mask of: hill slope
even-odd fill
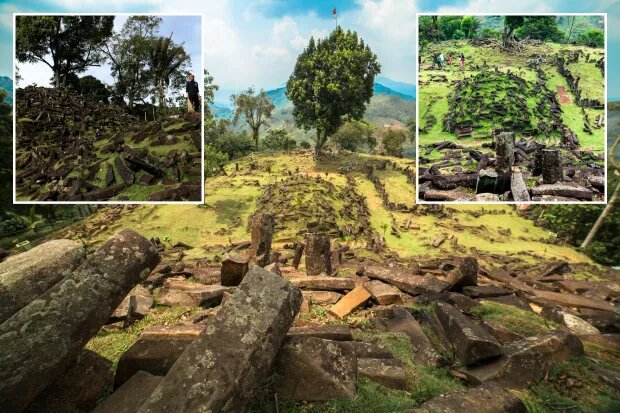
[[[117,221],[106,223],[106,229],[100,232],[96,216],[84,224],[96,232],[89,242],[98,244],[123,227],[130,226],[148,237],[170,237],[173,243],[182,242],[197,247],[187,252],[190,257],[214,256],[222,253],[232,241],[249,238],[248,219],[255,211],[265,209],[263,197],[269,187],[295,176],[316,178],[317,184],[294,190],[288,201],[275,212],[283,214],[301,204],[309,206],[309,218],[289,221],[285,217],[277,225],[274,240],[277,246],[292,242],[308,220],[329,220],[331,230],[346,232],[347,227],[359,219],[343,215],[348,197],[343,192],[347,187],[364,199],[368,210],[368,220],[375,237],[384,238],[385,251],[404,257],[438,257],[456,253],[469,253],[474,250],[483,255],[508,255],[531,262],[538,260],[561,259],[577,263],[591,263],[587,257],[569,246],[558,244],[550,234],[519,215],[514,208],[507,206],[455,206],[448,208],[414,208],[414,188],[406,174],[414,172],[414,162],[410,160],[354,154],[345,154],[333,157],[329,162],[317,164],[309,151],[298,150],[292,153],[269,155],[254,155],[240,159],[226,168],[228,175],[207,179],[205,191],[205,206],[180,205],[163,205],[130,207]],[[354,247],[367,249],[368,233],[357,236],[344,235],[341,241]],[[308,197],[311,192],[325,185],[334,185],[333,193]],[[365,172],[371,164],[378,184],[373,183]],[[325,218],[323,205],[328,203],[333,215],[330,219]],[[432,247],[431,242],[443,236],[447,239],[438,247]],[[385,187],[385,199],[381,194]]]

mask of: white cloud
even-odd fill
[[[533,0],[525,0],[510,2],[495,0],[471,0],[463,6],[446,6],[438,8],[437,13],[465,14],[488,13],[496,13],[500,14],[507,13],[532,13],[551,12],[557,9],[549,1]]]
[[[14,5],[10,4],[2,4],[0,7],[0,27],[12,31],[13,29],[13,13],[18,12],[18,9]]]
[[[285,57],[289,54],[287,50],[283,48],[270,46],[266,47],[257,45],[252,48],[252,53],[255,57],[262,58],[280,58]]]
[[[417,1],[409,0],[360,0],[361,10],[358,17],[358,23],[366,27],[382,31],[388,38],[405,40],[415,35],[415,30],[416,14],[418,10]]]
[[[279,20],[274,23],[273,32],[274,36],[278,37],[290,35],[292,33],[297,33],[297,24],[292,18],[288,16],[284,16],[283,18]]]

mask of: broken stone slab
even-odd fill
[[[242,282],[243,278],[249,271],[249,257],[232,254],[227,254],[222,261],[221,270],[221,277],[220,282],[222,286],[237,286]]]
[[[358,355],[357,362],[357,373],[358,377],[365,377],[386,387],[399,390],[404,390],[406,386],[406,373],[401,361],[397,359],[392,359],[360,358]]]
[[[318,276],[309,276],[295,277],[290,279],[291,284],[301,289],[335,291],[342,291],[353,290],[355,287],[355,282],[354,278],[342,277]]]
[[[292,337],[296,336],[313,337],[336,341],[352,341],[353,339],[351,330],[349,326],[345,324],[320,324],[316,325],[291,327],[286,336]]]
[[[232,287],[219,285],[205,285],[183,280],[175,280],[167,279],[159,292],[158,299],[159,304],[172,306],[177,305],[195,307],[199,306],[208,307],[216,306],[220,304],[224,293],[234,291],[236,287]]]
[[[159,256],[154,246],[145,238],[131,230],[124,229],[106,242],[69,276],[37,298],[0,326],[0,346],[3,350],[0,354],[0,411],[21,411],[75,359],[88,340],[104,325],[129,291],[159,263]]]
[[[307,233],[305,239],[305,261],[306,271],[309,276],[318,275],[322,273],[331,274],[332,270],[331,265],[331,246],[329,234],[324,232],[320,232],[316,233]]]
[[[435,367],[441,365],[442,361],[442,357],[433,346],[417,320],[405,309],[399,306],[389,307],[389,310],[384,314],[385,318],[381,319],[382,328],[390,332],[403,333],[409,338],[412,348],[413,358],[416,363]]]
[[[133,413],[137,411],[141,405],[159,384],[162,380],[162,376],[156,376],[144,371],[138,371],[128,380],[95,408],[91,413]]]
[[[439,396],[424,403],[419,408],[402,412],[405,413],[463,413],[467,412],[486,413],[526,413],[527,411],[525,406],[521,400],[506,389],[494,384],[489,383],[473,388],[462,391],[455,392]]]
[[[560,150],[556,149],[542,149],[542,175],[544,184],[555,184],[563,179],[562,156]],[[555,193],[557,194],[547,194],[550,195],[567,196]]]
[[[305,299],[311,304],[327,305],[331,304],[335,304],[343,295],[337,292],[333,291],[310,291],[306,290],[301,292]]]
[[[477,279],[478,263],[475,257],[459,257],[456,261],[456,267],[448,273],[447,282],[451,285],[450,289],[453,291],[458,291],[466,286],[477,286]]]
[[[485,298],[503,296],[513,294],[514,291],[491,285],[486,285],[484,286],[467,286],[462,289],[462,293],[472,298]]]
[[[359,286],[354,289],[345,295],[335,304],[328,310],[329,313],[337,317],[341,318],[349,314],[366,303],[371,298],[371,294],[362,286]]]
[[[204,325],[184,324],[177,324],[179,325],[149,326],[145,327],[140,335],[140,339],[176,338],[195,338],[201,334],[205,327]]]
[[[144,371],[157,376],[163,376],[167,373],[189,344],[197,338],[197,334],[193,336],[183,336],[171,337],[161,336],[157,337],[141,336],[120,358],[114,379],[114,387],[119,388],[132,377],[140,371]]]
[[[370,293],[372,297],[378,304],[383,305],[398,304],[402,304],[402,300],[400,291],[396,288],[389,284],[383,282],[379,280],[372,280],[364,283],[364,288]]]
[[[372,265],[365,269],[365,275],[372,279],[378,279],[394,286],[404,292],[415,295],[431,292],[439,293],[449,288],[449,284],[431,275],[425,276],[414,275],[412,270],[400,267],[385,267]]]
[[[115,166],[116,166],[116,170],[123,181],[124,185],[132,185],[134,181],[134,174],[128,167],[125,162],[121,157],[117,157],[114,162]]]
[[[463,312],[469,313],[472,308],[480,306],[481,304],[473,299],[463,294],[460,293],[450,292],[446,300],[450,304],[451,304]]]
[[[246,410],[255,392],[268,375],[289,328],[299,310],[302,300],[302,293],[282,278],[255,265],[243,279],[236,291],[222,306],[218,314],[209,321],[203,333],[189,345],[141,408],[140,413],[168,412],[223,411],[235,412]]]
[[[275,367],[276,377],[274,385],[274,390],[280,397],[306,401],[319,401],[335,399],[353,399],[355,395],[357,374],[357,363],[355,349],[352,343],[327,340],[314,337],[289,337],[280,350]]]
[[[353,341],[352,344],[354,345],[357,357],[360,358],[385,359],[395,358],[390,349],[387,345],[380,342],[367,342]]]
[[[586,308],[606,311],[613,312],[614,310],[613,304],[606,301],[593,299],[574,294],[564,293],[560,293],[549,291],[543,291],[535,290],[534,293],[535,297],[566,307]]]
[[[481,321],[481,326],[493,335],[502,345],[508,343],[519,340],[524,338],[524,336],[514,332],[499,323],[492,320]]]
[[[551,367],[575,356],[583,354],[583,345],[580,339],[571,333],[557,330],[541,334],[504,345],[504,355],[493,362],[478,366],[459,370],[466,375],[469,381],[476,384],[491,381],[512,388],[524,387],[545,377]]]
[[[89,412],[96,406],[98,401],[106,394],[113,381],[112,362],[96,353],[89,350],[82,350],[75,365],[71,367],[62,374],[58,375],[57,379],[33,400],[24,412],[28,413],[51,412]]]
[[[273,214],[269,213],[259,213],[252,218],[251,229],[251,244],[249,248],[249,252],[250,257],[256,257],[256,264],[263,267],[270,262],[271,245],[273,236],[275,219]]]
[[[587,321],[560,308],[556,307],[544,307],[541,312],[540,315],[545,318],[552,321],[565,326],[574,334],[579,336],[586,335],[600,334],[599,330]]]
[[[468,366],[490,358],[496,357],[502,354],[502,349],[500,344],[489,332],[485,330],[478,324],[468,318],[457,309],[446,303],[438,302],[436,309],[437,316],[454,350],[456,355],[463,364]]]
[[[500,202],[500,200],[499,195],[491,193],[480,193],[475,195],[475,201],[480,202]]]
[[[0,324],[64,278],[70,275],[73,270],[79,266],[85,257],[85,250],[80,242],[60,239],[47,242],[37,246],[25,252],[16,255],[10,256],[0,263]]]
[[[544,184],[532,187],[531,190],[533,196],[542,196],[547,195],[588,200],[592,200],[593,194],[591,190],[582,186],[566,183],[555,183],[553,184]]]
[[[112,322],[114,322],[127,319],[129,317],[142,318],[149,313],[154,301],[149,292],[146,288],[138,284],[123,300],[114,312],[111,317]]]
[[[475,196],[467,192],[459,190],[443,190],[427,189],[424,193],[424,200],[427,201],[475,201]]]
[[[511,179],[511,191],[514,201],[519,202],[527,202],[531,201],[531,199],[527,186],[523,177],[522,173],[518,172],[513,172]]]

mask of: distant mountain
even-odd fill
[[[6,102],[12,104],[13,100],[13,80],[10,78],[6,76],[0,76],[0,88],[6,90],[7,94]]]
[[[413,84],[397,81],[388,78],[384,76],[378,75],[375,82],[384,85],[393,90],[402,94],[410,96],[414,98],[416,97],[416,86]]]
[[[390,81],[393,84],[401,84],[401,90],[410,90],[413,94],[402,93],[381,83],[375,82],[374,87],[374,96],[382,95],[395,96],[406,101],[415,101],[415,86],[400,82]],[[284,108],[290,105],[290,102],[286,96],[286,87],[282,87],[267,91],[266,92],[267,94],[274,103],[277,109]],[[385,79],[389,81],[386,77]]]

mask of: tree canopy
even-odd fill
[[[114,16],[29,16],[24,15],[16,17],[16,57],[19,62],[25,62],[29,63],[42,62],[51,68],[54,74],[54,81],[55,87],[60,87],[62,78],[70,74],[76,74],[85,71],[88,67],[100,65],[104,58],[101,48],[112,34]]]
[[[311,38],[308,45],[298,57],[294,70],[287,83],[287,96],[294,105],[293,114],[297,126],[307,130],[316,129],[315,150],[319,153],[329,137],[336,132],[345,119],[361,119],[372,96],[375,76],[379,73],[381,67],[374,53],[355,32],[343,30],[338,26],[327,38],[316,40]]]
[[[181,45],[174,43],[171,35],[168,37],[158,37],[152,40],[149,50],[149,76],[156,92],[160,108],[165,107],[166,88],[173,82],[177,88],[183,83],[185,74],[182,69],[188,65],[190,61],[190,57]]]
[[[235,107],[234,118],[233,122],[236,124],[241,116],[251,129],[256,149],[258,150],[259,146],[259,131],[261,126],[267,125],[267,121],[275,107],[274,104],[264,90],[257,92],[252,88],[248,88],[246,91],[231,96],[231,100]]]

